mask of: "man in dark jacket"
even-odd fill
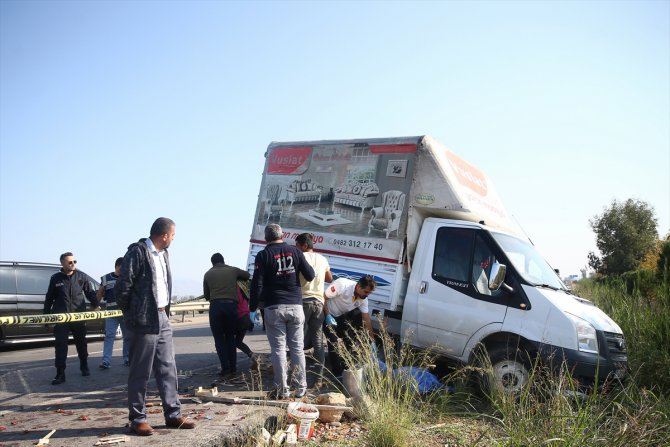
[[[122,317],[105,318],[105,336],[104,340],[102,361],[99,367],[104,370],[111,368],[111,361],[117,329],[120,327],[123,338],[123,359],[125,367],[129,365],[128,358],[128,349],[125,325]],[[114,289],[116,281],[119,277],[121,266],[123,262],[123,256],[115,260],[115,270],[101,277],[101,285],[97,293],[97,298],[106,304],[106,310],[118,310],[118,308],[114,294]]]
[[[147,421],[145,405],[147,386],[153,371],[161,398],[166,425],[173,428],[194,429],[195,423],[181,415],[181,406],[177,392],[177,371],[175,362],[171,327],[169,321],[169,306],[171,294],[172,281],[167,250],[175,236],[175,223],[170,219],[162,217],[153,222],[150,232],[150,237],[130,245],[122,263],[120,275],[115,284],[115,295],[119,308],[123,311],[129,349],[128,399],[130,430],[141,436],[153,435],[153,429]]]
[[[70,251],[60,255],[61,271],[51,277],[44,303],[44,314],[51,314],[81,312],[86,310],[85,296],[95,308],[98,304],[91,278],[83,272],[76,270],[76,259]],[[51,384],[56,385],[66,381],[64,373],[66,366],[69,333],[72,332],[80,362],[80,368],[82,376],[90,376],[87,360],[88,356],[86,336],[86,324],[83,320],[78,322],[59,323],[54,326],[55,346],[55,365],[57,372]]]
[[[236,337],[238,321],[238,307],[237,280],[247,281],[251,275],[246,271],[233,266],[226,265],[223,256],[219,253],[215,253],[211,258],[213,267],[205,273],[203,283],[203,291],[205,299],[210,302],[209,315],[209,322],[221,368],[220,375],[225,376],[236,373],[237,362]]]
[[[302,304],[302,291],[299,277],[301,273],[307,282],[315,278],[314,270],[309,264],[300,250],[284,242],[282,228],[277,224],[269,224],[265,229],[266,247],[256,255],[254,272],[252,280],[250,310],[255,313],[259,302],[264,302],[264,315],[266,331],[271,350],[275,389],[270,396],[277,399],[285,399],[289,397],[288,374],[286,359],[286,348],[288,347],[292,364],[296,369],[293,378],[295,382],[295,397],[303,397],[307,387],[306,381],[304,348],[304,316]]]

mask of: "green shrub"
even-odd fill
[[[503,435],[498,441],[499,446],[518,446],[549,445],[582,447],[589,446],[599,447],[660,446],[670,438],[670,419],[666,401],[649,392],[640,391],[633,382],[624,387],[604,393],[583,394],[577,389],[565,365],[558,371],[548,371],[537,362],[534,366],[528,384],[521,390],[515,393],[495,393],[490,396],[492,408],[491,416],[502,427]]]
[[[650,287],[648,273],[640,273],[637,278],[646,284],[642,287],[632,279],[632,286],[628,286],[627,279],[619,278],[608,278],[604,280],[587,279],[577,283],[576,291],[579,295],[591,300],[610,316],[622,328],[627,344],[629,365],[635,381],[640,387],[655,390],[665,396],[670,396],[670,323],[670,295],[666,286],[657,282],[652,294],[646,294],[642,291]]]
[[[348,370],[363,370],[363,382],[360,386],[365,397],[356,405],[359,415],[367,428],[365,435],[365,445],[377,447],[405,447],[413,444],[412,434],[417,424],[425,418],[427,408],[421,398],[416,380],[411,375],[403,376],[394,375],[394,370],[409,365],[424,367],[430,363],[429,353],[416,353],[406,345],[398,351],[392,338],[383,329],[380,335],[379,350],[377,354],[373,352],[367,332],[363,330],[356,333],[356,343],[351,351],[338,348]],[[377,356],[384,359],[387,369],[380,369]]]

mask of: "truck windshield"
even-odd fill
[[[556,273],[546,261],[542,257],[533,245],[527,242],[511,236],[497,233],[492,233],[495,239],[501,247],[516,270],[525,280],[534,285],[540,286],[544,286],[560,290],[567,290],[565,286]]]

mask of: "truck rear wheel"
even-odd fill
[[[493,347],[488,353],[491,365],[491,370],[488,376],[488,391],[493,391],[494,388],[507,394],[521,391],[527,384],[529,380],[532,362],[530,354],[517,346],[504,345]]]

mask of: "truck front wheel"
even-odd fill
[[[491,371],[489,375],[489,391],[493,391],[494,387],[505,393],[512,393],[517,392],[523,389],[529,381],[531,366],[531,356],[523,350],[515,346],[496,346],[488,352],[491,365]]]

